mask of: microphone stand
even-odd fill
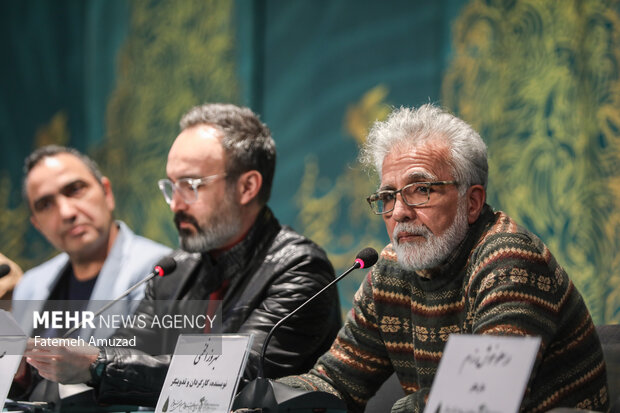
[[[276,329],[317,297],[336,283],[345,276],[354,270],[363,267],[363,262],[357,261],[347,270],[324,287],[301,305],[280,320],[272,327],[264,341],[261,351],[258,368],[257,379],[260,379],[264,377],[264,360],[267,346]]]
[[[264,361],[267,345],[275,331],[278,327],[349,273],[358,268],[369,267],[375,263],[366,266],[362,259],[357,258],[352,266],[332,281],[297,308],[277,322],[269,332],[263,344],[259,361],[257,378],[249,383],[234,399],[232,410],[244,408],[259,408],[266,412],[273,413],[289,409],[302,412],[311,412],[318,408],[322,412],[346,412],[346,405],[341,399],[327,392],[315,391],[308,391],[294,388],[263,377],[264,373]]]
[[[146,277],[128,289],[119,296],[109,302],[93,314],[93,318],[94,318],[101,314],[106,310],[128,295],[140,286],[149,281],[153,278],[158,275],[160,276],[164,275],[164,271],[160,268],[155,267],[157,268],[152,272]],[[70,329],[64,334],[63,334],[62,338],[66,338],[85,325],[83,321],[77,325]]]

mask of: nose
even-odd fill
[[[71,198],[60,195],[57,197],[56,201],[58,209],[60,215],[63,220],[71,220],[75,218],[76,214],[76,209],[74,204]]]
[[[397,194],[393,211],[391,213],[391,218],[398,222],[406,222],[415,219],[415,213],[414,208],[407,205],[402,199],[402,194]]]

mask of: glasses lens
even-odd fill
[[[427,183],[414,183],[403,188],[401,194],[407,204],[411,206],[423,204],[428,202],[430,198],[430,185]]]
[[[190,179],[182,179],[176,182],[176,189],[181,197],[185,203],[189,204],[194,203],[197,199],[197,193],[194,188],[192,184]]]
[[[174,194],[174,187],[173,183],[169,180],[167,179],[163,179],[158,181],[158,185],[167,203],[170,204]]]
[[[379,199],[377,199],[372,203],[373,209],[375,213],[380,214],[384,213],[385,209],[385,204],[383,200]]]
[[[369,197],[369,202],[374,213],[378,214],[382,214],[389,210],[393,205],[393,194],[384,192],[376,193]]]
[[[182,179],[174,183],[168,179],[163,179],[158,181],[158,185],[167,203],[170,204],[176,192],[180,196],[183,201],[188,204],[194,203],[197,199],[197,192],[194,187],[191,179]]]

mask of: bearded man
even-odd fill
[[[250,109],[228,104],[206,104],[192,109],[180,120],[181,131],[170,149],[166,168],[167,178],[157,182],[173,214],[179,234],[181,250],[173,253],[178,266],[170,275],[150,282],[134,317],[148,320],[161,311],[160,304],[206,300],[221,303],[221,324],[218,333],[248,333],[254,336],[243,381],[256,377],[264,339],[274,325],[334,279],[333,269],[324,251],[311,241],[279,223],[268,206],[276,158],[275,144],[268,129]],[[176,340],[157,330],[121,327],[112,338],[121,339],[137,338],[139,350],[114,347],[89,347],[77,349],[69,347],[32,348],[27,352],[28,360],[45,378],[63,383],[87,383],[96,389],[99,402],[155,406],[165,378]],[[274,377],[307,371],[329,347],[341,325],[339,302],[336,288],[332,289],[297,313],[274,334],[265,355],[264,375]]]
[[[402,108],[393,111],[386,121],[374,123],[361,158],[376,168],[381,178],[381,187],[367,199],[374,212],[383,218],[391,241],[355,295],[353,308],[333,345],[308,374],[284,378],[280,381],[302,389],[327,391],[343,399],[350,412],[362,412],[369,398],[394,371],[406,395],[394,404],[392,412],[422,412],[448,337],[451,333],[527,336],[540,336],[542,342],[520,411],[541,412],[560,407],[605,411],[609,408],[605,367],[601,346],[590,315],[580,294],[548,249],[535,235],[518,225],[503,212],[495,212],[485,202],[488,170],[486,146],[477,132],[462,120],[431,104],[416,109]]]

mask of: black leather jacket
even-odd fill
[[[279,224],[269,209],[265,208],[240,248],[235,247],[217,260],[227,267],[224,272],[233,273],[222,301],[222,333],[252,333],[254,338],[243,380],[247,382],[256,376],[262,344],[269,331],[277,322],[334,279],[333,269],[322,249],[306,238]],[[113,347],[102,347],[100,362],[106,366],[99,378],[95,377],[98,403],[155,405],[165,377],[176,338],[164,339],[160,333],[152,330],[120,329],[114,336],[120,338],[137,337],[138,348],[147,347],[155,342],[161,343],[161,351],[154,356],[128,349]],[[329,348],[341,325],[340,309],[337,290],[334,286],[281,326],[270,340],[266,353],[264,372],[266,377],[273,378],[309,371],[318,357]],[[145,299],[141,302],[135,314],[149,316],[157,312],[152,306],[162,300],[182,300],[194,297],[196,293],[195,282],[204,265],[202,255],[176,251],[174,255],[177,262],[177,269],[167,277],[152,280],[147,286]],[[209,270],[217,269],[217,265]]]

